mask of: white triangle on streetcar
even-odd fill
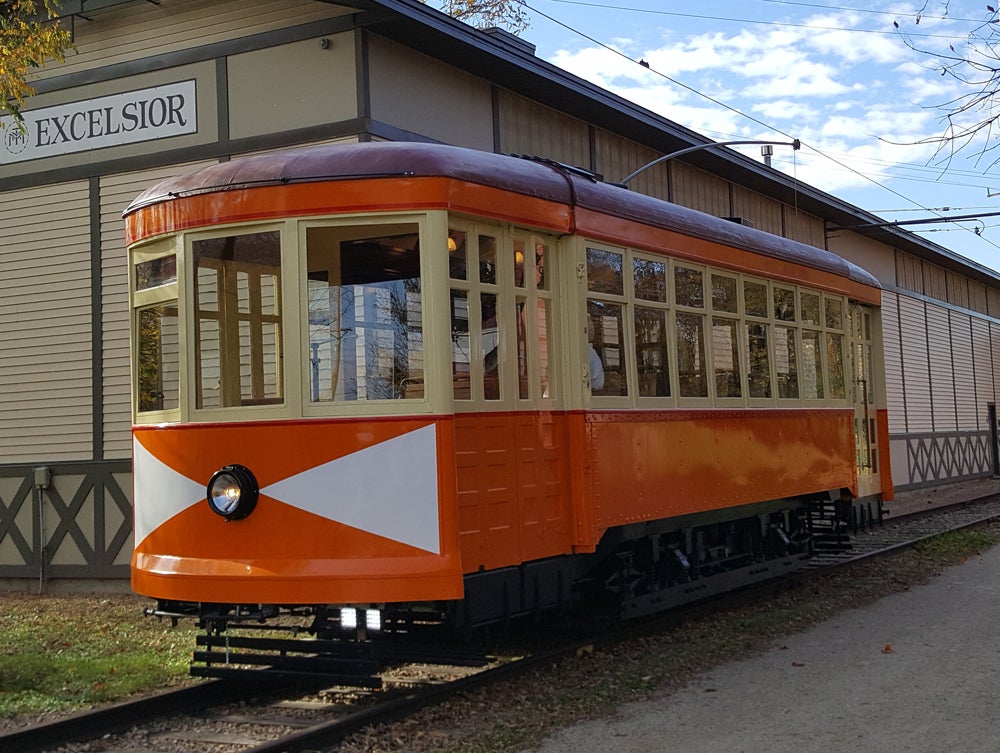
[[[206,484],[195,482],[166,465],[146,449],[137,438],[133,438],[133,478],[135,498],[143,503],[134,506],[134,538],[136,547],[155,529],[182,511],[206,499]]]
[[[307,470],[262,489],[262,494],[303,510],[370,533],[434,553],[440,553],[435,425],[429,425]]]

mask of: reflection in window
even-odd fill
[[[452,289],[451,294],[451,323],[452,355],[453,392],[455,400],[466,400],[471,399],[471,345],[469,325],[469,304],[467,291]]]
[[[803,292],[800,294],[801,314],[802,323],[815,326],[821,326],[820,311],[820,297],[818,294]]]
[[[535,248],[535,268],[536,290],[549,290],[549,277],[546,273],[548,254],[548,247],[542,243],[536,243]]]
[[[418,232],[414,224],[384,226],[314,227],[307,229],[309,351],[305,354],[310,376],[312,402],[375,400],[424,397],[424,366],[420,266]]]
[[[749,281],[744,281],[744,295],[745,315],[762,318],[767,318],[769,315],[767,288],[766,284]]]
[[[179,340],[178,313],[176,303],[142,309],[138,313],[137,363],[138,395],[138,412],[145,412],[176,409],[179,405]]]
[[[488,284],[497,284],[497,243],[495,237],[484,235],[479,235],[479,260],[480,282]]]
[[[551,330],[550,311],[550,304],[549,300],[538,298],[536,302],[536,310],[537,314],[535,340],[537,344],[539,368],[539,395],[544,398],[554,397],[554,392],[550,377],[550,364],[552,360],[550,352],[550,340],[548,334]]]
[[[619,295],[623,295],[623,265],[622,254],[601,249],[587,248],[587,266],[588,290],[593,292]]]
[[[708,397],[706,368],[707,370],[704,331],[704,317],[696,314],[676,313],[677,353],[679,390],[680,397]]]
[[[771,383],[767,333],[767,325],[749,323],[746,325],[748,356],[748,390],[750,398],[771,398]]]
[[[807,399],[822,399],[824,395],[821,350],[821,333],[817,331],[803,330],[802,335],[802,359],[801,376],[803,397]]]
[[[827,365],[828,363],[830,396],[831,399],[846,399],[846,392],[845,367],[843,347],[843,336],[835,333],[826,333]]]
[[[737,283],[736,279],[731,277],[713,274],[711,277],[712,289],[712,306],[715,311],[735,314],[738,312]]]
[[[525,266],[528,262],[525,256],[525,242],[520,239],[514,239],[512,243],[512,256],[514,277],[513,277],[515,286],[519,288],[524,288],[526,284],[525,273]]]
[[[196,407],[204,408],[277,403],[282,401],[281,360],[280,276],[281,268],[279,232],[273,231],[193,241],[196,311]]]
[[[825,298],[825,313],[826,325],[828,328],[843,329],[843,305],[842,300],[833,298]]]
[[[626,366],[624,346],[623,305],[590,299],[588,304],[589,369],[592,394],[597,395],[628,395]]]
[[[449,273],[450,279],[463,280],[467,280],[467,257],[468,251],[466,241],[466,233],[463,231],[452,229],[449,232],[448,243]]]
[[[644,300],[665,303],[667,299],[667,287],[666,282],[667,264],[664,262],[635,258],[633,262],[633,270],[635,297]]]
[[[783,327],[775,327],[775,365],[779,398],[794,399],[799,397],[798,380],[795,340],[795,329]]]
[[[497,315],[497,295],[492,293],[481,293],[480,299],[483,364],[483,395],[486,400],[499,400],[501,396],[500,383],[500,342]]]
[[[774,314],[774,319],[781,321],[796,321],[795,298],[795,291],[777,286],[773,288]]]
[[[635,313],[636,353],[639,395],[645,397],[670,396],[668,364],[669,360],[665,310],[645,308],[636,306]]]
[[[176,282],[176,255],[171,255],[136,263],[135,268],[135,289],[139,291],[149,289]]]
[[[716,391],[716,396],[720,398],[738,398],[742,396],[741,374],[739,362],[738,323],[735,319],[714,318],[712,325],[713,367]]]
[[[702,271],[678,266],[674,268],[675,300],[677,305],[703,309],[705,303],[704,290],[704,276]]]

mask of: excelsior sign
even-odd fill
[[[158,139],[197,132],[196,81],[190,80],[141,90],[24,112],[23,129],[10,117],[0,118],[4,127],[0,131],[0,165],[107,147]]]

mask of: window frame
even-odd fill
[[[591,299],[621,304],[624,336],[631,344],[626,350],[627,396],[593,395],[584,387],[584,403],[596,408],[663,408],[778,409],[796,407],[846,407],[850,405],[850,391],[842,397],[830,398],[831,373],[826,344],[829,333],[841,337],[843,378],[849,379],[846,322],[849,301],[847,297],[819,287],[799,284],[785,279],[777,279],[647,250],[605,244],[588,238],[580,238],[577,266],[582,287],[581,313],[586,322]],[[652,308],[664,311],[667,322],[667,345],[669,396],[639,395],[639,358],[635,317],[637,308]],[[681,396],[680,391],[676,318],[679,313],[702,316],[707,386],[707,396]],[[712,334],[716,319],[735,322],[737,356],[741,397],[720,397],[715,374],[717,344]],[[622,254],[623,274],[623,295],[589,289],[588,249]],[[750,389],[750,352],[749,329],[752,325],[762,327],[767,340],[769,397],[752,397]],[[650,301],[636,296],[634,270],[635,260],[645,260],[665,264],[666,276],[666,301]],[[819,364],[822,371],[823,398],[806,398],[803,386],[803,333],[806,329],[820,334]],[[796,397],[779,397],[777,353],[777,328],[786,328],[791,357],[795,359]],[[685,268],[702,273],[702,306],[681,305],[676,301],[676,268]],[[714,297],[715,276],[734,281],[736,292],[736,312],[731,304],[717,307]],[[803,296],[813,296],[819,301],[821,321],[816,325],[803,322]],[[762,315],[748,313],[747,283],[761,287],[756,293],[763,296]],[[827,301],[839,306],[842,327],[838,329],[825,326]],[[579,341],[580,368],[586,370],[588,340],[585,327]],[[777,295],[792,308],[783,319],[775,309]]]
[[[139,244],[129,249],[129,259],[130,389],[130,410],[133,424],[150,424],[180,421],[185,414],[185,405],[188,381],[186,375],[187,362],[186,339],[183,324],[182,308],[183,303],[184,255],[179,247],[179,235],[170,235]],[[139,385],[139,340],[141,311],[172,304],[177,308],[179,321],[178,326],[178,407],[148,411],[139,411],[140,390]],[[137,272],[139,264],[165,258],[175,256],[176,277],[170,282],[138,290]]]

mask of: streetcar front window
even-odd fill
[[[281,355],[282,351],[280,301],[281,259],[280,235],[276,230],[196,240],[192,243],[195,290],[195,328],[196,404],[198,408],[212,408],[282,403]]]
[[[306,232],[308,291],[308,350],[305,354],[309,375],[310,399],[312,403],[422,398],[424,394],[424,364],[419,239],[416,223],[385,224],[309,227]]]

